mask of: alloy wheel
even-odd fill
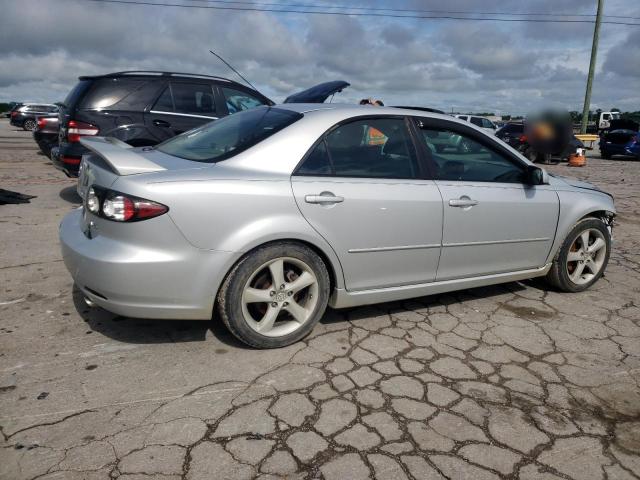
[[[247,324],[255,331],[264,336],[275,337],[287,335],[297,330],[310,320],[317,304],[319,286],[317,277],[309,265],[298,259],[290,257],[279,257],[264,264],[254,271],[245,284],[242,294],[242,313]]]
[[[582,285],[591,281],[602,269],[606,258],[607,250],[607,244],[601,231],[592,228],[583,231],[575,238],[571,246],[567,255],[566,267],[569,278],[572,282],[578,285]]]

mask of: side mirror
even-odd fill
[[[548,174],[544,169],[531,165],[527,166],[527,184],[532,185],[542,185],[549,184],[549,178]]]

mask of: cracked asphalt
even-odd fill
[[[591,290],[578,294],[560,294],[539,281],[528,281],[343,311],[329,311],[307,340],[281,350],[259,351],[240,346],[217,322],[140,321],[85,307],[62,263],[56,229],[63,214],[79,205],[72,180],[66,179],[39,154],[28,133],[14,130],[0,120],[0,187],[38,196],[28,204],[0,206],[0,479],[247,479],[251,478],[400,479],[640,479],[640,162],[589,158],[587,168],[571,169],[564,164],[549,167],[550,171],[586,179],[614,193],[619,213],[608,273]]]

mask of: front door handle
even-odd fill
[[[316,204],[331,204],[342,203],[344,200],[344,198],[340,196],[336,196],[330,192],[323,192],[318,195],[305,195],[305,203]]]
[[[169,122],[163,120],[157,119],[153,121],[154,126],[163,127],[167,128],[171,126]]]
[[[471,207],[477,205],[479,202],[468,197],[464,196],[458,199],[450,199],[449,202],[449,206],[453,207],[457,207],[464,208]]]

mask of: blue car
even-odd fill
[[[602,159],[609,159],[615,155],[630,156],[640,160],[640,134],[639,130],[640,124],[634,121],[622,119],[620,120],[612,120],[610,128],[601,135],[599,145]]]

